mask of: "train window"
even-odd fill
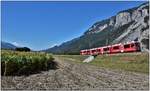
[[[123,46],[125,47],[123,48],[130,48],[130,45],[128,44]]]
[[[119,49],[119,46],[114,46],[113,49]]]
[[[96,52],[96,50],[92,50],[92,52]]]
[[[134,44],[131,44],[131,47],[134,47]]]
[[[110,49],[108,48],[104,48],[104,51],[108,51]]]
[[[82,52],[85,53],[86,53],[86,51]]]
[[[100,50],[102,49],[97,49],[98,52],[102,51]]]

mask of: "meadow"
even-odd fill
[[[71,56],[73,55],[59,55],[60,58],[63,59],[76,62],[77,63],[92,65],[99,67],[101,67],[111,69],[116,69],[120,70],[129,71],[141,73],[145,73],[148,74],[149,72],[149,55],[148,53],[144,53],[140,52],[142,53],[138,52],[140,53],[131,53],[115,54],[110,54],[100,55],[96,56],[94,60],[93,61],[88,63],[83,63],[82,61],[88,56],[75,55]]]

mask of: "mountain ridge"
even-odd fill
[[[84,32],[84,34],[79,37],[63,43],[61,45],[46,49],[42,51],[48,52],[60,54],[78,54],[81,49],[86,49],[91,48],[108,45],[111,44],[119,43],[123,43],[129,41],[133,41],[135,40],[141,42],[141,46],[144,52],[149,50],[149,33],[148,35],[149,29],[149,2],[147,2],[135,7],[118,12],[115,16],[111,16],[110,18],[105,19],[101,21],[98,21],[91,26],[88,30]]]
[[[1,41],[1,49],[7,49],[14,50],[14,49],[18,47],[10,43],[3,41]]]

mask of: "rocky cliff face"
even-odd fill
[[[74,39],[68,42],[66,42],[59,46],[48,49],[46,52],[61,53],[79,53],[80,50],[83,49],[96,47],[100,46],[104,46],[109,44],[122,43],[130,41],[137,41],[141,42],[141,46],[143,51],[148,51],[149,49],[149,4],[148,2],[136,7],[132,8],[127,10],[125,10],[118,12],[116,16],[113,16],[109,18],[102,21],[97,22],[90,27],[81,37]]]
[[[115,27],[122,26],[124,24],[126,24],[130,22],[133,22],[130,26],[126,28],[125,32],[121,33],[123,34],[121,35],[116,39],[113,41],[114,43],[123,42],[132,41],[136,40],[140,42],[141,42],[142,49],[145,51],[148,51],[149,47],[148,49],[149,43],[149,4],[147,3],[145,4],[144,4],[140,6],[131,12],[132,13],[127,12],[119,13],[116,17],[116,22]]]
[[[136,41],[134,40],[141,42],[142,49],[145,51],[148,51],[149,47],[148,48],[149,44],[149,3],[145,3],[143,4],[138,7],[133,8],[128,10],[125,10],[120,12],[115,16],[108,19],[107,18],[107,22],[104,22],[106,23],[100,25],[100,27],[98,24],[94,24],[90,29],[90,31],[89,29],[87,33],[86,31],[86,34],[97,33],[102,31],[106,28],[112,26],[112,30],[114,30],[125,25],[130,23],[130,25],[123,30],[122,34],[115,39],[113,40],[111,44],[118,43],[122,42],[120,43],[131,41]]]

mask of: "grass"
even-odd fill
[[[64,60],[73,61],[79,63],[83,63],[81,62],[89,56],[83,55],[55,55],[55,56],[60,58]]]
[[[147,73],[148,75],[149,71],[149,57],[148,53],[139,53],[135,54],[137,53],[131,54],[133,53],[126,53],[128,54],[124,53],[126,54],[116,55],[109,55],[97,56],[91,63],[87,63],[90,64],[95,65],[100,67],[104,67],[114,69],[116,69],[130,71],[143,73]]]
[[[21,52],[6,50],[2,50],[1,53],[1,75],[27,75],[38,72],[42,70],[47,70],[51,68],[55,67],[55,63],[53,62],[53,58],[51,54],[42,53],[38,52]]]
[[[100,67],[108,68],[111,69],[115,69],[129,71],[135,72],[144,73],[148,74],[149,72],[149,57],[148,53],[124,53],[122,54],[112,54],[100,55],[95,58],[92,62],[88,63],[82,63],[82,61],[88,56],[74,55],[63,55],[59,56],[59,57],[70,60],[72,59],[72,61],[76,61],[75,62],[84,64],[93,65]]]

